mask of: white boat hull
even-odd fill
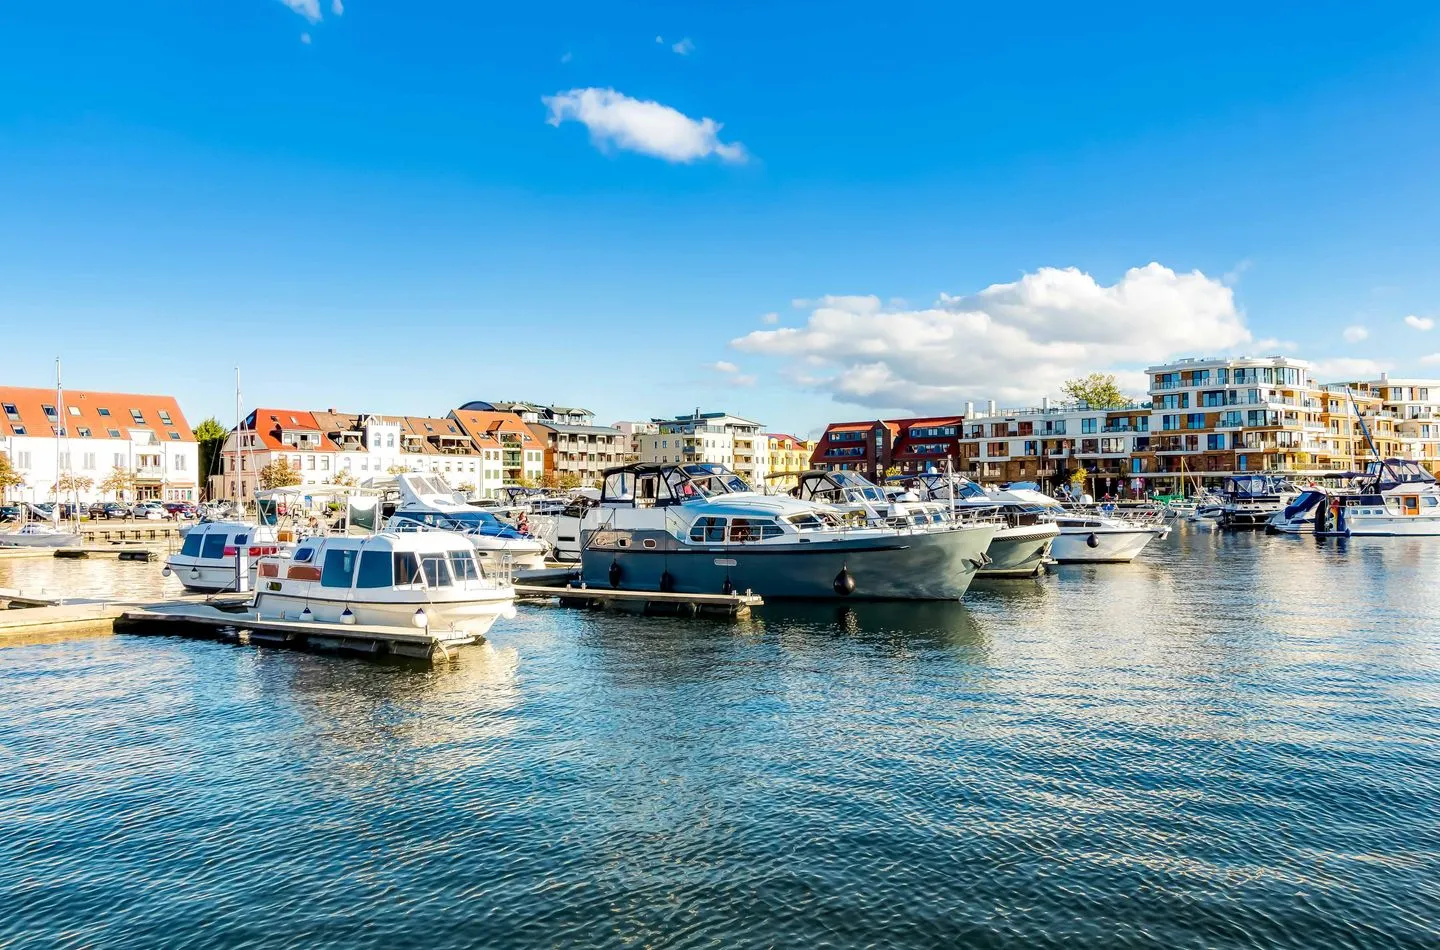
[[[481,564],[488,569],[501,569],[508,562],[510,570],[536,570],[545,568],[547,544],[539,539],[504,539],[481,535],[466,535],[474,547]]]
[[[208,594],[228,592],[238,590],[234,561],[223,565],[177,555],[171,557],[166,564],[167,572],[174,575],[187,591]],[[249,570],[249,585],[253,590],[256,576],[253,561]]]
[[[1059,529],[1053,524],[1036,525],[1004,528],[997,532],[986,552],[990,562],[978,572],[979,579],[1008,579],[1033,577],[1043,572],[1045,563],[1051,556],[1052,544],[1059,535]]]
[[[1052,544],[1051,557],[1059,563],[1129,563],[1153,540],[1160,535],[1151,528],[1103,527],[1062,527],[1060,534]]]
[[[83,541],[78,534],[41,532],[26,534],[15,532],[0,535],[0,547],[30,547],[53,548],[79,546]]]
[[[295,595],[265,591],[257,592],[254,608],[261,617],[290,620],[310,619],[332,623],[348,623],[343,614],[348,609],[356,624],[427,629],[435,633],[453,630],[470,636],[484,637],[498,619],[515,616],[513,587],[496,588],[492,596],[482,598],[473,594],[463,601],[437,603],[409,601],[386,603],[367,602],[361,603],[345,599]],[[423,628],[415,622],[416,610],[423,612],[426,622]],[[308,607],[310,617],[302,616]]]

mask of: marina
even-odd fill
[[[1424,538],[1311,538],[1209,530],[1183,522],[1130,565],[1063,565],[1032,581],[976,581],[963,603],[769,603],[734,621],[526,607],[479,643],[418,667],[175,634],[172,621],[145,622],[142,634],[0,641],[8,756],[0,760],[6,828],[63,821],[42,851],[0,834],[0,891],[11,903],[0,936],[38,941],[83,918],[92,943],[263,940],[322,929],[336,940],[465,942],[479,916],[520,943],[576,940],[607,947],[671,933],[698,916],[708,932],[745,944],[762,920],[767,942],[810,946],[843,932],[846,943],[1050,943],[1061,918],[1070,944],[1111,945],[1111,935],[1145,932],[1144,946],[1187,945],[1191,933],[1285,949],[1343,945],[1432,946],[1436,933],[1425,895],[1436,874],[1432,804],[1440,793],[1440,645],[1434,623],[1440,552]],[[0,587],[18,587],[16,573],[43,570],[92,598],[129,586],[159,600],[179,590],[156,565],[106,561],[0,561]],[[104,847],[105,830],[142,816],[145,827],[122,849]],[[314,874],[346,883],[318,893],[304,884]],[[175,918],[176,899],[212,910]],[[68,755],[49,754],[60,733]]]

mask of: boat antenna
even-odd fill
[[[59,531],[61,501],[62,447],[67,431],[65,420],[65,410],[63,398],[63,390],[61,382],[61,359],[57,356],[55,361],[56,369],[56,390],[57,412],[56,470],[55,501],[52,507],[52,523],[55,529]]]
[[[1351,387],[1347,385],[1346,390],[1347,396],[1360,424],[1363,435],[1379,466],[1377,472],[1377,483],[1382,474],[1388,473],[1394,478],[1394,474],[1389,471],[1387,463],[1383,459],[1359,409]]]

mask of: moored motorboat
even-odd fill
[[[386,524],[387,531],[404,531],[419,528],[438,528],[462,534],[470,540],[477,554],[483,561],[515,570],[544,568],[549,545],[494,511],[470,505],[447,484],[441,476],[433,474],[403,473],[395,478],[400,498],[394,512]]]
[[[514,589],[507,576],[495,576],[484,571],[468,538],[444,530],[417,530],[401,533],[386,532],[366,537],[317,537],[304,540],[290,555],[265,557],[259,560],[254,610],[262,617],[335,623],[411,627],[483,637],[499,617],[514,617]]]
[[[59,548],[79,545],[82,540],[78,533],[66,531],[41,522],[30,522],[13,531],[0,533],[0,547],[26,547]]]
[[[980,572],[981,578],[998,579],[1030,578],[1043,573],[1045,565],[1051,558],[1053,544],[1060,534],[1060,528],[1046,512],[1030,504],[1017,503],[1001,494],[991,494],[975,482],[956,474],[926,473],[903,480],[916,496],[946,505],[952,503],[957,510],[969,512],[990,512],[1001,521],[987,551],[989,562]]]
[[[199,522],[185,532],[180,551],[167,558],[164,573],[168,576],[173,574],[188,591],[209,594],[239,590],[240,586],[237,572],[238,556],[244,548],[249,579],[246,586],[253,590],[256,558],[280,553],[281,547],[274,527],[234,521]]]
[[[1431,474],[1415,461],[1393,458],[1370,463],[1352,491],[1318,487],[1309,488],[1282,510],[1272,515],[1267,524],[1268,531],[1289,534],[1313,534],[1324,537],[1375,536],[1440,536],[1440,486]]]
[[[1300,490],[1282,476],[1262,473],[1228,476],[1224,482],[1217,521],[1222,528],[1239,529],[1264,529],[1276,513],[1281,512],[1299,496]]]
[[[606,471],[600,504],[585,514],[582,528],[582,578],[587,585],[620,589],[684,593],[725,593],[748,590],[767,598],[960,599],[987,558],[986,551],[996,530],[995,523],[943,520],[939,523],[874,526],[855,522],[833,506],[788,497],[761,495],[726,467],[716,464],[636,464]]]

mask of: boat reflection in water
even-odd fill
[[[986,552],[999,525],[985,519],[952,520],[937,513],[923,522],[886,527],[850,523],[843,512],[830,505],[756,493],[742,478],[719,464],[638,464],[607,470],[599,506],[585,513],[582,529],[582,575],[587,586],[680,593],[725,593],[748,590],[767,598],[831,598],[959,600],[987,559]]]

